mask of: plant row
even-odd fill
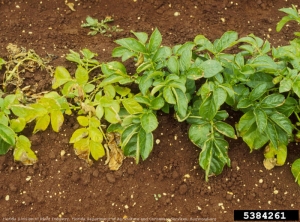
[[[109,145],[113,134],[125,157],[133,157],[137,163],[148,158],[154,146],[153,132],[158,126],[157,112],[175,113],[175,118],[180,122],[186,122],[190,124],[188,132],[189,139],[200,149],[199,164],[204,171],[206,180],[212,175],[217,175],[221,173],[225,165],[230,166],[230,159],[228,155],[229,144],[226,139],[241,137],[251,151],[265,148],[265,166],[269,169],[285,163],[288,151],[288,144],[300,138],[300,133],[297,128],[300,124],[299,114],[300,82],[300,38],[296,38],[287,45],[275,48],[267,41],[252,34],[240,39],[235,31],[227,31],[218,39],[212,42],[203,35],[198,35],[191,41],[171,47],[162,45],[162,35],[156,28],[150,36],[143,32],[132,32],[133,37],[116,40],[117,47],[112,51],[112,56],[121,60],[103,63],[95,59],[96,54],[87,49],[83,49],[80,54],[71,50],[66,59],[77,64],[76,73],[71,73],[62,66],[56,67],[52,86],[53,91],[40,95],[38,99],[28,102],[22,90],[18,89],[12,94],[4,92],[0,101],[0,153],[5,154],[13,147],[14,159],[25,164],[33,164],[38,160],[31,148],[30,140],[21,133],[28,123],[35,122],[33,133],[46,130],[50,124],[54,131],[58,132],[64,123],[65,115],[76,115],[80,127],[73,132],[69,142],[73,144],[75,153],[90,164],[107,154],[115,152]],[[279,23],[277,27],[278,32],[289,19],[299,21],[300,17],[295,7],[280,9],[287,14]],[[234,127],[225,122],[229,115],[224,107],[244,113]],[[300,158],[292,164],[292,173],[300,186]],[[128,73],[124,64],[126,60],[134,61],[136,69],[133,74]],[[131,84],[137,84],[139,93],[132,93]],[[5,66],[7,62],[1,59],[0,64]],[[4,75],[13,78],[18,77],[10,75]]]

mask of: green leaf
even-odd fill
[[[227,31],[222,35],[220,39],[216,40],[214,43],[214,47],[218,53],[219,53],[228,48],[231,47],[237,43],[236,40],[238,39],[238,35],[237,32],[231,31]]]
[[[81,64],[82,62],[80,56],[80,54],[72,50],[68,50],[71,52],[67,54],[66,59],[69,61],[74,62],[78,64]]]
[[[135,39],[131,38],[125,38],[117,40],[115,42],[120,45],[132,51],[137,52],[143,53],[147,53],[147,51],[144,45]]]
[[[175,95],[176,103],[175,107],[176,111],[180,118],[181,119],[185,118],[187,114],[188,104],[188,100],[185,93],[180,89],[176,88],[172,88],[173,94]]]
[[[115,89],[113,85],[105,85],[103,88],[105,96],[110,98],[114,98],[116,94],[116,93]]]
[[[192,124],[189,129],[188,134],[189,138],[194,144],[200,148],[202,148],[202,147],[207,139],[210,133],[211,127],[211,125],[207,122],[203,122],[203,124]]]
[[[247,98],[244,98],[240,100],[239,101],[237,105],[237,108],[240,109],[244,109],[249,107],[253,105],[253,101],[251,101],[251,100]]]
[[[285,101],[285,97],[281,94],[275,93],[272,94],[267,96],[261,101],[261,107],[264,108],[273,108],[283,105]]]
[[[126,98],[128,99],[124,99],[123,98],[122,103],[124,107],[130,115],[131,114],[135,114],[143,112],[143,107],[133,98]]]
[[[253,112],[256,120],[257,128],[260,133],[263,133],[265,130],[267,126],[267,116],[266,114],[262,109],[256,108]]]
[[[265,145],[269,140],[268,136],[265,136],[267,135],[261,133],[257,128],[257,126],[256,124],[252,124],[248,131],[247,131],[244,133],[243,133],[242,137],[244,141],[249,147],[251,151],[254,149],[259,149]]]
[[[120,46],[121,47],[117,47],[113,49],[112,53],[112,57],[122,57],[122,62],[126,61],[127,60],[135,55],[135,53],[124,47]]]
[[[291,170],[292,173],[295,179],[295,182],[298,182],[299,187],[300,185],[300,158],[296,160],[295,160],[292,165]]]
[[[134,124],[127,126],[123,132],[121,138],[122,143],[121,147],[124,152],[124,155],[129,156],[133,155],[134,151],[135,153],[137,149],[137,134],[140,129],[140,127]]]
[[[272,121],[267,121],[267,126],[265,130],[266,135],[267,135],[270,140],[271,144],[277,149],[278,146],[280,141],[279,140],[278,133],[281,133],[277,131],[277,129]]]
[[[153,63],[150,61],[146,61],[148,62],[144,62],[137,67],[136,72],[139,73],[143,72],[147,70],[151,70],[153,67]]]
[[[39,117],[38,116],[33,132],[34,134],[41,130],[44,131],[47,129],[50,123],[50,116],[47,114]]]
[[[228,145],[227,141],[223,139],[209,138],[209,139],[205,141],[204,145],[201,152],[199,156],[199,164],[205,171],[205,178],[207,182],[210,175],[216,175],[220,174],[223,170],[225,164],[229,165],[230,167],[230,160],[227,153]]]
[[[291,21],[292,20],[294,19],[290,16],[286,16],[282,17],[282,19],[277,23],[276,30],[277,32],[281,31],[281,30],[287,22]]]
[[[151,112],[146,113],[142,114],[141,119],[141,124],[143,129],[144,129],[146,133],[149,133],[155,130],[158,126],[158,121],[156,115]]]
[[[292,88],[294,92],[295,94],[296,92],[296,94],[300,99],[300,76],[297,76],[293,83]]]
[[[204,72],[198,67],[194,68],[190,68],[187,72],[187,77],[188,79],[197,80],[203,77],[204,77]]]
[[[0,71],[2,69],[2,65],[4,65],[6,63],[4,59],[0,58]]]
[[[77,119],[78,123],[82,126],[85,127],[89,125],[89,118],[85,116],[78,116]]]
[[[219,87],[217,88],[213,91],[213,99],[216,105],[217,109],[219,109],[219,107],[225,103],[227,96],[227,95],[226,91],[222,88]]]
[[[96,142],[92,140],[90,140],[89,143],[90,151],[91,155],[96,161],[100,158],[104,156],[105,154],[104,148],[102,144],[98,142]]]
[[[34,119],[39,115],[46,114],[47,112],[47,109],[45,114],[43,111],[38,113],[36,109],[32,107],[26,106],[19,104],[17,105],[13,105],[11,108],[11,109],[16,116],[20,117],[25,118],[26,122],[30,122]],[[36,105],[38,105],[37,103]]]
[[[278,107],[276,107],[276,110],[281,113],[288,117],[294,112],[298,103],[296,99],[291,97],[289,97],[285,100],[284,104]]]
[[[63,113],[59,110],[54,110],[52,111],[51,112],[51,125],[54,132],[59,132],[64,121],[64,117]]]
[[[3,155],[7,153],[11,146],[11,145],[7,143],[3,140],[0,138],[0,155]]]
[[[83,85],[87,83],[89,78],[88,71],[86,69],[79,65],[76,70],[75,75],[75,79],[76,77],[77,83],[79,83],[81,85]]]
[[[162,46],[164,47],[160,47],[153,56],[152,59],[153,62],[158,62],[160,60],[165,60],[169,57],[171,56],[172,52],[171,48],[166,46]]]
[[[258,99],[264,94],[267,92],[267,84],[265,83],[260,83],[262,84],[258,84],[251,92],[249,96],[249,99],[253,101],[257,100]]]
[[[4,111],[6,108],[7,110],[10,109],[10,108],[14,103],[15,105],[16,97],[17,99],[16,95],[8,95],[4,98],[3,107]]]
[[[5,113],[4,112],[0,112],[0,123],[4,125],[8,126],[9,120],[9,119]],[[1,110],[1,106],[0,108]]]
[[[106,107],[104,107],[104,111],[105,119],[110,123],[117,123],[121,121],[119,116],[118,114],[120,110],[120,106],[118,102],[116,101],[112,101],[112,104],[110,106]]]
[[[160,46],[162,41],[162,37],[161,34],[157,28],[156,27],[152,34],[149,40],[149,43],[148,48],[150,53],[156,51]]]
[[[72,81],[72,79],[70,75],[70,74],[66,68],[62,66],[60,66],[56,67],[56,68],[53,81],[52,88],[55,89],[69,81]]]
[[[210,120],[212,120],[215,116],[217,112],[218,111],[212,95],[208,96],[210,97],[205,98],[205,99],[200,106],[199,113],[199,115],[205,119]]]
[[[116,74],[113,74],[108,77],[103,79],[103,80],[100,84],[100,85],[98,86],[103,87],[107,85],[119,82],[119,81],[124,79],[124,77]]]
[[[89,136],[92,141],[97,142],[101,144],[103,140],[103,136],[101,132],[98,128],[94,127],[89,127]]]
[[[7,143],[13,146],[15,145],[15,133],[11,128],[0,123],[0,138],[6,142]]]
[[[285,115],[278,112],[274,112],[270,117],[270,119],[284,131],[286,132],[288,136],[291,136],[292,134],[293,129],[293,125],[289,119],[289,118],[285,116]]]
[[[137,146],[138,144],[136,155],[136,163],[138,163],[139,157],[140,154],[142,158],[144,160],[146,160],[147,159],[153,148],[153,134],[151,133],[146,133],[144,129],[142,129],[138,132],[137,137]]]
[[[178,59],[174,56],[172,56],[168,59],[167,64],[167,66],[170,72],[175,74],[179,74],[179,63]]]
[[[206,60],[206,61],[200,64],[199,68],[204,71],[204,76],[205,78],[209,78],[214,76],[216,75],[223,70],[221,63],[215,60]]]
[[[102,64],[101,69],[103,73],[106,77],[110,77],[109,76],[114,74],[116,75],[120,75],[124,77],[128,76],[127,75],[127,72],[125,67],[122,63],[115,61],[111,62],[110,62]]]
[[[79,141],[88,136],[88,130],[85,128],[79,128],[81,129],[77,129],[72,135],[70,139],[69,143],[75,143]]]
[[[159,110],[164,106],[165,102],[162,96],[158,96],[160,97],[157,97],[152,100],[151,99],[151,104],[150,106],[152,110]]]
[[[25,128],[26,124],[26,122],[24,118],[19,118],[15,119],[12,119],[10,122],[10,128],[15,132],[20,132]]]
[[[14,160],[22,162],[25,165],[32,165],[37,162],[37,158],[35,154],[31,149],[31,144],[28,138],[22,135],[20,135],[17,139],[16,145],[14,151]]]
[[[100,127],[100,122],[98,118],[94,116],[92,116],[91,118],[90,116],[89,123],[90,128],[91,127],[95,127],[96,128]]]
[[[235,139],[237,139],[237,137],[236,137],[234,128],[230,125],[226,123],[221,121],[218,121],[213,124],[215,125],[213,125],[216,130],[220,133],[228,137]]]
[[[148,34],[144,32],[137,32],[131,31],[138,39],[141,43],[145,44],[148,38]]]
[[[96,115],[99,119],[103,119],[102,118],[104,114],[104,108],[100,105],[99,104],[96,108]]]
[[[192,51],[190,50],[187,50],[183,51],[179,59],[179,63],[180,71],[184,72],[188,70],[189,69],[191,65],[192,55]]]
[[[114,87],[117,93],[123,97],[124,97],[130,93],[131,89],[127,87],[122,87],[117,85],[115,86]]]
[[[246,112],[242,117],[241,117],[237,126],[237,130],[239,131],[240,135],[240,136],[244,137],[243,136],[251,127],[256,121],[256,120],[253,110]]]
[[[214,54],[216,54],[216,51],[213,44],[204,36],[202,35],[197,35],[194,40],[195,44],[197,44],[199,47],[200,52],[202,50],[207,50],[213,53]]]
[[[261,84],[265,84],[268,86],[265,86],[269,89],[273,87],[274,87],[273,79],[272,75],[267,75],[264,73],[254,73],[256,74],[252,74],[249,79],[245,82],[247,86],[251,87],[249,88],[254,88]]]
[[[293,81],[292,80],[288,78],[285,78],[281,81],[280,82],[279,92],[281,93],[290,91],[293,85]]]
[[[172,87],[166,86],[165,88],[164,86],[163,92],[163,96],[167,103],[172,104],[176,104],[176,99],[174,93],[173,95]]]

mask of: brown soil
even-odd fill
[[[153,135],[162,142],[155,146],[150,158],[138,165],[131,159],[127,158],[119,171],[111,172],[105,164],[105,158],[95,163],[90,167],[75,156],[72,146],[68,143],[71,133],[78,127],[74,117],[68,118],[60,133],[53,133],[50,129],[32,136],[32,125],[25,132],[32,142],[32,149],[37,152],[39,162],[32,166],[24,166],[13,161],[12,152],[0,157],[0,220],[23,218],[24,221],[33,218],[38,221],[65,219],[83,221],[93,218],[99,221],[117,221],[123,219],[129,221],[165,221],[193,220],[189,218],[214,218],[218,221],[233,221],[233,210],[242,209],[274,209],[291,210],[300,208],[300,190],[290,171],[291,163],[299,157],[300,150],[298,144],[290,144],[287,165],[267,171],[262,164],[263,158],[262,151],[256,151],[250,154],[249,149],[241,140],[230,140],[229,155],[232,161],[232,168],[226,167],[221,175],[209,178],[209,182],[204,182],[204,173],[197,163],[199,151],[188,139],[187,134],[188,125],[176,122],[172,116],[163,114],[158,116],[160,121],[159,127]],[[74,66],[65,61],[64,55],[71,49],[78,51],[86,47],[97,53],[99,61],[111,61],[111,51],[116,46],[112,40],[130,36],[130,30],[150,32],[157,26],[163,36],[163,45],[173,45],[192,40],[198,34],[203,34],[213,40],[219,37],[227,30],[235,30],[242,36],[252,33],[262,38],[267,38],[274,46],[284,44],[293,37],[292,33],[297,27],[293,22],[280,33],[275,32],[276,24],[284,14],[277,10],[283,7],[289,7],[293,4],[299,4],[299,0],[256,0],[250,1],[208,0],[204,1],[184,0],[69,0],[75,4],[76,11],[71,11],[62,0],[20,0],[16,1],[0,0],[0,57],[6,58],[7,53],[5,47],[10,43],[33,49],[43,57],[48,53],[58,56],[51,65],[63,65],[69,68]],[[124,31],[113,34],[112,38],[97,35],[92,37],[87,35],[88,30],[80,27],[87,15],[101,19],[107,16],[113,16],[115,25],[119,25]],[[39,91],[50,89],[52,79],[46,72],[25,73],[25,85],[39,83]],[[232,124],[237,121],[238,116],[233,115]],[[60,156],[62,150],[66,151],[66,156]],[[175,17],[174,12],[180,12],[179,16]]]

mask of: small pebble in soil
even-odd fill
[[[66,150],[61,150],[60,155],[63,156],[64,156],[66,152],[64,151]]]
[[[12,183],[10,183],[9,186],[10,191],[15,192],[17,191],[17,187]]]
[[[186,184],[184,184],[180,186],[179,188],[179,192],[182,196],[183,195],[187,192],[188,188]]]
[[[172,176],[173,179],[175,179],[179,177],[179,175],[177,171],[173,171]]]
[[[233,169],[237,168],[238,164],[237,161],[232,161],[231,165]]]
[[[232,200],[233,196],[233,193],[231,192],[227,192],[226,197],[227,200]]]
[[[110,183],[115,183],[116,180],[113,174],[109,173],[107,173],[106,176],[107,181]]]
[[[49,158],[51,159],[55,159],[55,153],[52,151],[50,151],[49,154]]]
[[[5,198],[6,201],[9,201],[10,198],[9,195],[6,195]]]
[[[98,177],[99,175],[99,171],[98,170],[94,170],[92,174],[94,177]]]
[[[175,12],[174,15],[176,17],[180,15],[180,13],[179,12]]]

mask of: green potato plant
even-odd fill
[[[107,24],[114,21],[114,19],[113,18],[109,16],[105,17],[105,19],[100,21],[97,19],[87,16],[86,21],[86,23],[84,23],[80,26],[86,28],[90,28],[91,31],[87,34],[93,36],[99,33],[105,36],[111,37],[111,34],[108,32],[117,32],[124,31],[121,29],[117,27],[119,26],[110,26]]]
[[[31,149],[31,144],[29,140],[26,136],[18,134],[25,128],[26,122],[25,118],[19,117],[15,119],[11,118],[11,114],[13,113],[13,107],[20,104],[19,100],[23,95],[17,91],[16,94],[9,94],[5,96],[5,98],[0,97],[0,155],[4,155],[13,147],[13,152],[14,160],[22,162],[25,165],[31,165],[37,162],[37,158],[35,154]]]
[[[24,136],[19,134],[29,122],[35,122],[33,133],[46,130],[50,124],[54,132],[58,132],[64,121],[64,115],[75,115],[80,127],[74,131],[69,141],[74,147],[75,153],[89,164],[105,155],[109,156],[106,144],[112,143],[111,139],[120,138],[120,141],[114,141],[114,145],[119,145],[125,156],[133,157],[137,163],[148,158],[154,146],[153,132],[160,125],[156,114],[160,110],[168,114],[174,111],[175,117],[179,122],[187,121],[190,125],[188,135],[191,142],[200,148],[199,164],[204,171],[206,182],[210,176],[221,174],[226,164],[230,168],[230,158],[228,154],[229,144],[225,138],[236,139],[240,136],[249,147],[250,152],[264,148],[264,164],[267,169],[283,165],[288,154],[288,143],[300,140],[299,119],[300,105],[300,44],[299,33],[295,32],[296,38],[289,45],[272,48],[270,43],[252,34],[241,38],[233,31],[227,31],[218,39],[212,42],[203,35],[198,35],[191,41],[171,47],[162,45],[162,34],[156,28],[150,36],[143,32],[131,32],[135,36],[114,41],[118,45],[112,52],[112,56],[121,60],[104,63],[100,63],[96,58],[96,54],[87,49],[82,50],[78,53],[71,50],[66,59],[77,64],[76,72],[72,73],[62,66],[56,67],[51,91],[41,96],[32,103],[25,103],[20,89],[13,94],[0,94],[0,154],[4,154],[13,146],[15,159],[31,165],[38,160],[30,148],[30,141]],[[295,6],[280,10],[288,14],[276,25],[279,32],[287,22],[293,20],[300,23],[300,17]],[[227,121],[228,115],[227,108],[243,113],[234,128]],[[107,27],[98,27],[99,21],[88,17],[84,27],[93,27],[93,33],[100,32],[106,33]],[[300,158],[292,164],[291,172],[300,186]],[[128,73],[123,62],[130,59],[134,62],[136,68],[133,74]],[[137,83],[138,92],[132,93],[130,86]],[[7,62],[0,58],[0,69]],[[116,133],[120,136],[113,137],[111,133]],[[298,122],[292,122],[295,116]],[[15,119],[11,118],[14,113]]]

